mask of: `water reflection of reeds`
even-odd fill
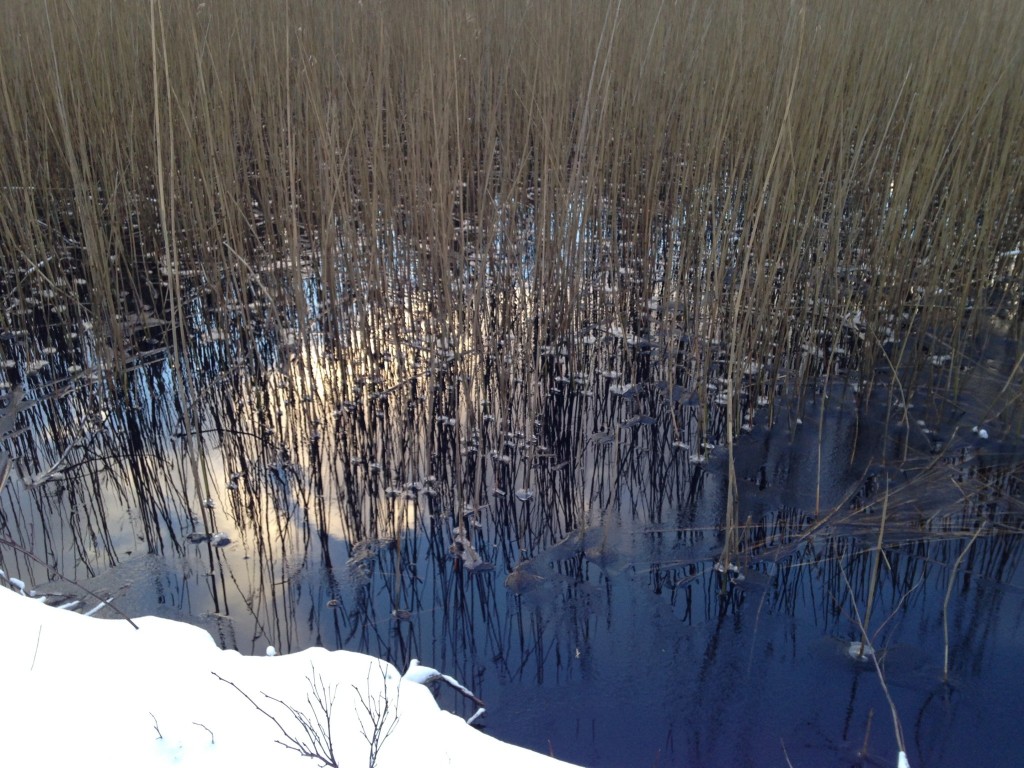
[[[812,622],[817,633],[852,640],[851,601],[863,607],[869,598],[880,509],[886,508],[885,568],[874,598],[873,644],[898,646],[909,622],[940,632],[941,595],[954,580],[951,653],[955,666],[987,651],[983,627],[999,606],[998,586],[1016,577],[1020,558],[1021,466],[1009,443],[988,445],[961,425],[937,453],[929,441],[908,442],[900,425],[885,426],[884,408],[857,407],[857,394],[840,386],[810,396],[807,423],[798,426],[780,400],[773,427],[757,407],[737,457],[741,511],[730,568],[721,565],[725,487],[720,408],[712,402],[703,420],[692,388],[665,384],[666,353],[610,335],[514,364],[500,340],[481,354],[464,354],[388,325],[388,336],[368,338],[361,332],[331,350],[318,339],[290,350],[272,335],[254,347],[199,335],[180,371],[191,376],[193,445],[208,485],[201,488],[185,454],[189,447],[168,353],[148,355],[115,382],[121,407],[108,408],[111,381],[85,374],[27,389],[5,443],[17,472],[3,488],[2,532],[68,576],[84,580],[142,553],[158,553],[171,565],[172,579],[159,581],[159,598],[190,614],[222,616],[213,627],[220,642],[256,654],[268,643],[286,651],[314,644],[367,651],[403,664],[411,657],[430,657],[484,692],[502,686],[578,683],[587,674],[577,661],[622,631],[624,605],[635,600],[689,628],[717,627],[724,617],[760,616]],[[41,584],[50,575],[5,547],[1,567]],[[821,440],[830,470],[805,460]],[[231,541],[222,548],[206,535],[217,532]]]
[[[222,340],[200,341],[192,351],[193,422],[211,495],[207,502],[182,456],[185,438],[169,381],[168,361],[155,356],[122,379],[124,408],[104,414],[94,410],[103,384],[80,376],[56,398],[42,387],[9,443],[26,489],[5,491],[13,503],[10,535],[64,570],[73,553],[71,572],[91,574],[138,550],[180,558],[207,586],[211,611],[229,613],[252,627],[252,637],[288,649],[320,637],[326,620],[337,642],[378,642],[377,652],[390,653],[387,637],[417,626],[419,615],[448,618],[468,597],[491,617],[507,609],[506,574],[519,600],[537,589],[547,602],[560,595],[575,606],[573,591],[601,572],[648,572],[656,593],[715,582],[710,566],[720,551],[720,489],[715,433],[703,432],[691,394],[661,385],[664,355],[611,336],[578,347],[577,354],[543,353],[517,377],[502,376],[502,352],[462,356],[406,336],[398,344],[383,338],[333,354],[318,343],[283,356],[279,343],[258,345],[251,374],[234,363],[239,353]],[[815,513],[806,489],[800,507],[753,509],[739,533],[736,562],[746,568],[772,562],[776,573],[805,570],[808,549],[820,553],[821,543],[847,541],[847,555],[832,553],[825,560],[839,562],[872,549],[881,477],[890,483],[891,541],[933,546],[970,532],[982,509],[1003,510],[1014,497],[1015,473],[986,468],[964,447],[955,453],[860,476],[851,469],[846,488],[829,479],[832,508]],[[768,480],[764,463],[749,479],[752,497],[779,482],[779,465]],[[235,545],[222,549],[208,539],[194,546],[187,536],[223,532]],[[1013,530],[1015,507],[990,520],[994,530]],[[451,554],[460,535],[477,559]],[[636,379],[619,384],[618,370],[636,370]],[[859,457],[857,466],[869,466],[877,457]]]
[[[346,11],[292,6],[286,22],[212,7],[120,7],[117,26],[86,5],[51,21],[25,5],[1,34],[4,148],[0,155],[0,439],[0,547],[0,566],[37,584],[52,577],[17,547],[77,580],[101,576],[143,552],[170,563],[150,592],[191,614],[218,614],[221,640],[249,652],[321,644],[369,651],[401,663],[416,655],[484,690],[494,683],[574,678],[603,639],[623,636],[623,604],[672,617],[672,633],[765,611],[846,636],[851,606],[874,603],[875,628],[896,634],[894,614],[935,622],[935,598],[952,584],[976,627],[998,617],[978,587],[1015,578],[1020,538],[1020,233],[1019,94],[1013,88],[1020,12],[1000,2],[967,21],[952,2],[922,18],[908,7],[860,15],[822,3],[779,14],[638,5],[627,17],[553,4],[517,20],[484,3],[390,16],[373,2]],[[938,49],[973,64],[942,72],[930,59]],[[962,620],[954,632],[959,649],[986,642]],[[759,28],[763,44],[737,58],[735,41]],[[715,647],[699,673],[713,685]]]

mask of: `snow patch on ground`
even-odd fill
[[[312,744],[318,733],[325,748],[323,701],[333,696],[330,739],[338,765],[368,765],[375,720],[391,735],[378,740],[377,768],[440,767],[554,768],[568,764],[491,738],[456,716],[439,709],[429,689],[416,681],[416,673],[404,679],[392,665],[367,655],[317,648],[282,656],[249,657],[219,648],[208,633],[193,625],[152,617],[136,619],[137,630],[124,620],[103,620],[56,609],[0,586],[0,662],[3,666],[3,692],[0,702],[4,754],[16,764],[135,766],[312,766],[321,764],[281,745],[292,735],[301,744]]]

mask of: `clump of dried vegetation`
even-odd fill
[[[808,373],[854,365],[870,377],[883,349],[896,366],[942,354],[952,386],[988,315],[975,309],[993,307],[1006,325],[1020,331],[1021,145],[1022,8],[1009,1],[878,4],[869,11],[820,1],[764,6],[646,2],[508,4],[468,0],[423,8],[419,3],[134,3],[14,3],[0,36],[0,228],[5,328],[16,330],[43,319],[65,327],[101,322],[114,359],[125,348],[126,320],[149,308],[180,331],[203,305],[238,307],[274,324],[306,326],[315,317],[329,339],[353,321],[366,329],[404,316],[380,307],[413,309],[416,287],[430,286],[429,330],[466,352],[481,344],[477,316],[496,314],[536,344],[564,341],[593,324],[618,324],[628,333],[660,331],[685,352],[679,363],[696,381],[725,376],[734,400],[742,389],[795,388]],[[463,280],[469,269],[487,279]]]

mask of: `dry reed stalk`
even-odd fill
[[[946,387],[959,387],[961,361],[980,330],[993,279],[1019,280],[1021,263],[996,258],[1021,240],[1021,98],[1014,87],[1024,15],[1014,2],[989,0],[967,17],[952,0],[922,10],[914,3],[859,13],[820,1],[784,8],[670,6],[662,2],[545,4],[526,13],[471,0],[425,9],[373,2],[345,9],[268,2],[266,13],[240,13],[230,4],[191,6],[155,2],[164,23],[163,83],[152,85],[148,10],[129,2],[77,5],[19,4],[0,36],[0,238],[7,299],[21,303],[45,289],[63,295],[79,318],[109,322],[113,364],[123,367],[124,330],[112,317],[145,304],[165,316],[173,277],[153,271],[153,251],[177,248],[182,291],[216,309],[237,304],[249,322],[265,316],[283,333],[294,326],[301,346],[314,331],[340,342],[354,320],[362,338],[393,337],[406,321],[378,311],[394,303],[412,314],[418,290],[430,291],[428,332],[467,351],[487,344],[477,317],[494,301],[504,329],[540,346],[613,324],[635,335],[664,331],[678,360],[678,379],[698,388],[702,434],[709,434],[715,406],[704,385],[727,379],[733,429],[747,416],[739,399],[758,392],[773,400],[779,384],[793,393],[831,366],[873,375],[882,352],[905,365],[911,389],[933,338],[941,338],[951,354]],[[54,254],[66,254],[84,285],[81,297],[66,282]],[[155,102],[161,102],[162,147],[152,137]],[[176,210],[162,221],[157,200],[159,188]],[[253,286],[269,306],[250,306]],[[459,279],[472,267],[480,279]]]

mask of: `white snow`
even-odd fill
[[[135,766],[311,766],[323,764],[281,744],[326,745],[323,702],[333,699],[330,739],[338,765],[369,765],[374,724],[379,725],[377,768],[446,766],[552,768],[569,764],[498,741],[438,707],[430,690],[416,680],[446,675],[414,663],[404,679],[392,665],[363,654],[314,648],[294,654],[252,657],[219,649],[206,631],[187,624],[151,617],[135,619],[137,630],[126,621],[98,619],[56,609],[0,586],[0,661],[3,671],[0,717],[3,755],[10,764]]]

